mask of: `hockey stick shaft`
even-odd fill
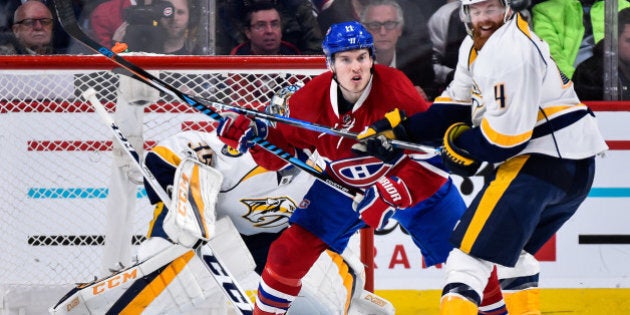
[[[110,128],[115,137],[116,141],[122,146],[124,150],[135,162],[136,167],[139,169],[143,176],[165,205],[171,205],[171,199],[167,192],[165,191],[151,172],[140,160],[137,152],[121,131],[113,119],[108,113],[100,101],[96,98],[96,91],[92,88],[90,88],[81,95],[87,99],[100,117]],[[203,260],[216,281],[237,311],[244,315],[249,315],[253,314],[253,306],[246,294],[229,271],[225,267],[211,249],[209,253],[202,254],[199,250],[197,253]]]
[[[137,79],[167,94],[182,100],[192,107],[216,121],[220,121],[224,118],[214,110],[156,77],[96,42],[85,34],[78,25],[70,0],[54,0],[55,7],[58,15],[58,18],[65,31],[80,42],[87,46],[91,49],[103,55],[127,70]],[[321,172],[302,161],[265,140],[255,137],[252,141],[267,151],[279,157],[287,162],[312,175],[328,185],[352,198],[362,194],[362,191],[356,188],[342,185],[338,183],[326,174]]]
[[[327,126],[293,118],[280,115],[271,114],[234,105],[215,102],[206,100],[208,104],[216,108],[233,110],[240,113],[250,115],[257,118],[265,119],[271,121],[278,122],[305,129],[352,139],[357,141],[358,133],[337,129]],[[388,139],[389,143],[398,148],[429,153],[436,155],[440,153],[436,148],[424,145],[393,139]]]

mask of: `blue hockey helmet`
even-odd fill
[[[352,50],[367,48],[369,49],[371,56],[374,56],[374,41],[372,36],[362,24],[356,21],[351,21],[331,25],[327,32],[322,44],[323,51],[329,64],[332,64],[332,57],[335,53]]]

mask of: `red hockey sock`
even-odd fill
[[[260,285],[258,289],[258,297],[254,314],[281,314],[286,311],[301,289],[301,280],[306,274],[327,246],[323,241],[311,233],[297,225],[294,225],[282,232],[281,236],[273,243],[268,254],[268,259],[262,274]]]
[[[493,269],[483,293],[483,299],[479,307],[479,314],[490,315],[503,315],[507,314],[507,310],[503,298],[500,285],[497,274],[497,270],[496,265]]]

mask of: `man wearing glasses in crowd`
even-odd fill
[[[230,54],[233,55],[297,55],[301,54],[300,50],[294,44],[282,40],[282,23],[280,14],[271,2],[254,2],[249,6],[243,23],[244,27],[243,33],[247,36],[248,41],[233,48]]]
[[[0,54],[29,54],[34,55],[39,54],[41,55],[54,53],[52,38],[53,38],[53,17],[51,12],[44,3],[37,0],[28,0],[17,8],[14,14],[14,22],[12,28],[15,39],[11,40],[9,44],[0,47]]]
[[[410,79],[418,91],[426,100],[430,100],[435,96],[434,85],[434,72],[432,66],[431,58],[397,58],[397,50],[399,38],[402,36],[404,23],[403,10],[399,4],[394,0],[373,0],[366,5],[361,12],[360,18],[362,23],[374,37],[374,43],[376,62],[385,65],[399,69]]]

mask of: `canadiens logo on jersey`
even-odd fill
[[[240,201],[248,207],[248,213],[242,217],[252,222],[255,227],[264,228],[273,228],[288,224],[288,220],[296,208],[295,202],[290,197],[280,197],[276,198],[252,199],[243,199]]]
[[[358,157],[331,162],[328,166],[334,176],[346,184],[357,187],[365,187],[375,183],[378,179],[386,174],[391,169],[390,165],[385,164],[380,160],[374,157],[368,156],[364,157]]]

